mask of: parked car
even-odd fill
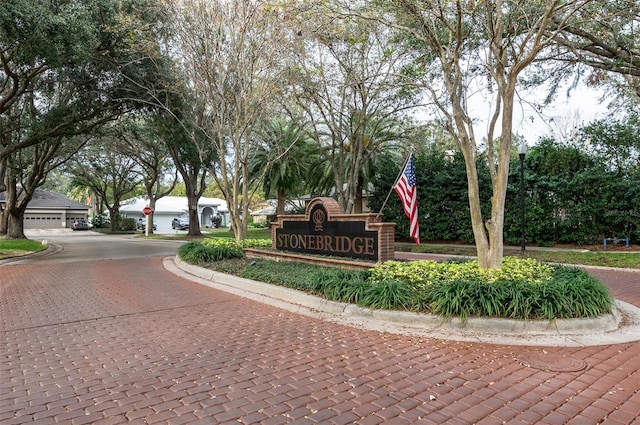
[[[188,217],[180,216],[181,217],[177,217],[172,220],[172,229],[174,229],[185,230],[189,228],[189,221]]]
[[[89,230],[89,225],[87,221],[83,219],[75,219],[71,226],[72,230]]]
[[[146,219],[140,218],[139,218],[136,224],[137,231],[138,230],[145,231],[146,227]],[[154,231],[157,230],[157,225],[154,221],[152,227]]]

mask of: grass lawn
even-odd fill
[[[48,247],[39,241],[27,240],[10,240],[0,239],[0,259],[10,258],[11,257],[24,255],[45,250]]]

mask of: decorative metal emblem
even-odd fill
[[[313,221],[315,225],[314,230],[317,231],[323,231],[323,224],[326,220],[326,216],[324,211],[321,209],[317,209],[313,212],[312,217],[312,221]]]

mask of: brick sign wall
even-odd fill
[[[272,235],[273,247],[279,250],[313,254],[337,256],[376,261],[386,261],[394,258],[394,234],[395,224],[376,221],[376,214],[343,214],[337,202],[332,198],[315,198],[306,207],[305,215],[279,215],[276,223],[272,224]]]

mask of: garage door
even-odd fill
[[[62,228],[61,214],[45,214],[25,214],[24,221],[24,229],[58,229]]]

